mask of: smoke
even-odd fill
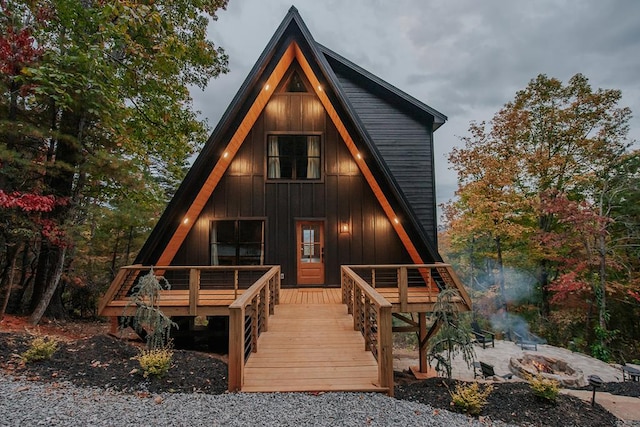
[[[535,277],[532,273],[516,268],[505,266],[503,269],[504,273],[505,287],[505,298],[507,303],[519,303],[533,299],[537,282]],[[480,274],[473,279],[473,287],[479,290],[488,290],[492,288],[497,288],[498,284],[497,272]]]
[[[514,268],[508,267],[504,267],[505,285],[505,298],[508,303],[516,303],[529,300],[534,296],[535,288],[537,282],[535,276],[528,272]]]
[[[546,340],[530,332],[530,328],[527,322],[521,317],[517,315],[503,311],[494,314],[489,318],[494,331],[501,331],[503,335],[513,341],[517,340],[516,334],[528,341],[532,341],[541,344],[545,344]]]

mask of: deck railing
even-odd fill
[[[274,266],[259,279],[229,306],[229,326],[228,391],[240,391],[244,382],[244,366],[251,353],[258,352],[258,338],[261,333],[268,330],[268,319],[274,312],[275,305],[279,304],[280,284],[280,266]]]
[[[393,376],[392,331],[392,305],[373,288],[354,272],[351,268],[343,266],[341,270],[341,287],[343,303],[347,305],[348,312],[353,315],[354,323],[354,329],[361,332],[365,341],[365,350],[370,351],[378,362],[378,379],[380,387],[388,389],[388,395],[393,396],[394,387]]]
[[[409,265],[403,264],[381,265],[350,265],[349,268],[373,288],[398,288],[400,311],[407,312],[409,305],[409,289],[413,287],[425,288],[433,293],[434,299],[444,288],[457,288],[464,305],[471,307],[471,300],[464,287],[450,264],[438,263],[434,264],[421,264]]]
[[[235,300],[242,292],[250,287],[266,272],[270,270],[273,266],[152,266],[132,265],[121,268],[105,294],[100,301],[98,313],[102,313],[111,301],[127,300],[132,289],[141,277],[147,274],[153,269],[155,275],[167,279],[171,286],[171,291],[162,291],[170,298],[188,294],[189,309],[187,314],[193,316],[198,315],[197,308],[200,303],[206,303],[205,299],[215,295],[215,290],[232,290],[229,296]],[[116,315],[122,315],[121,311]]]

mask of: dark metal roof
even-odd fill
[[[337,53],[322,45],[318,44],[319,49],[326,57],[331,65],[334,69],[338,67],[351,73],[362,79],[368,80],[370,88],[378,92],[382,92],[387,97],[405,103],[401,106],[410,111],[416,112],[424,118],[431,118],[433,121],[433,130],[437,129],[446,122],[447,116],[443,114],[406,93],[345,58]]]
[[[138,255],[134,263],[154,264],[177,229],[186,212],[222,154],[229,137],[235,130],[262,88],[261,82],[268,76],[291,41],[295,41],[308,59],[314,72],[325,88],[325,92],[338,112],[359,149],[366,155],[367,164],[395,210],[402,213],[406,230],[424,260],[442,261],[433,240],[428,237],[398,184],[390,171],[363,123],[344,92],[334,71],[334,67],[340,67],[363,81],[373,90],[399,105],[409,113],[426,120],[431,119],[434,129],[446,121],[447,117],[326,48],[316,43],[295,7],[292,6],[265,48],[222,117]]]

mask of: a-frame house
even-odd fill
[[[377,388],[390,393],[391,314],[407,323],[397,330],[418,332],[422,341],[421,370],[426,371],[425,343],[438,327],[425,321],[439,292],[447,287],[459,288],[460,296],[456,301],[462,310],[470,309],[470,300],[449,265],[443,263],[438,252],[434,173],[433,132],[445,122],[447,117],[387,83],[315,41],[297,11],[292,7],[257,61],[137,257],[135,265],[123,268],[100,303],[102,316],[124,316],[127,298],[137,279],[154,265],[154,274],[166,277],[173,287],[162,296],[160,304],[166,314],[192,319],[196,316],[217,316],[217,326],[229,330],[230,389],[261,389],[248,387],[243,367],[261,354],[261,335],[288,302],[306,304],[304,312],[317,311],[323,302],[341,305],[378,365]],[[316,386],[331,389],[363,389],[345,385],[334,387]],[[417,313],[416,320],[403,313]]]

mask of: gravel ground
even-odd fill
[[[315,426],[441,426],[445,427],[466,426],[508,426],[508,424],[487,419],[475,420],[460,414],[434,409],[427,405],[393,399],[379,394],[349,393],[301,394],[225,394],[219,395],[197,394],[128,394],[89,388],[79,388],[67,383],[57,384],[45,384],[14,379],[0,374],[0,426],[36,425],[57,426],[112,426],[135,425],[174,426]]]

